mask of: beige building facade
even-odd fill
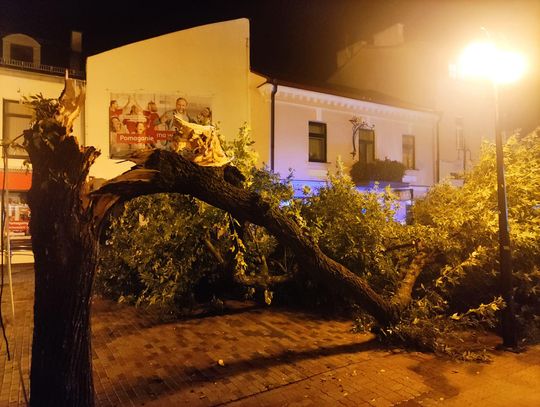
[[[93,169],[92,175],[102,178],[110,178],[129,168],[131,164],[110,158],[109,143],[109,127],[107,110],[113,94],[173,95],[189,99],[206,98],[211,104],[213,118],[226,138],[234,138],[243,122],[250,124],[261,164],[270,167],[284,178],[292,168],[296,181],[322,182],[329,171],[333,171],[339,156],[347,167],[353,164],[353,131],[351,119],[356,118],[374,130],[374,158],[403,161],[404,136],[414,139],[414,163],[402,181],[421,191],[433,184],[435,176],[435,144],[438,115],[433,112],[403,105],[398,106],[359,95],[347,95],[328,89],[308,89],[300,85],[280,83],[251,72],[249,61],[249,22],[245,18],[192,28],[124,46],[88,58],[87,73],[86,131],[88,144],[96,146],[103,152]],[[309,129],[315,126],[324,127],[325,152],[323,159],[309,157],[314,142]]]
[[[150,98],[158,104],[165,98],[173,101],[178,98],[186,98],[189,109],[195,100],[202,100],[211,106],[213,122],[218,123],[221,133],[227,138],[234,138],[243,124],[251,122],[249,54],[249,24],[246,18],[192,28],[134,43],[89,57],[87,63],[86,131],[88,144],[96,146],[103,152],[93,167],[91,174],[96,177],[109,179],[126,170],[132,164],[110,159],[109,117],[108,110],[112,95],[144,95],[145,99],[137,101],[144,110]]]
[[[451,176],[458,177],[479,158],[481,145],[484,140],[493,142],[495,133],[495,106],[493,89],[490,83],[476,80],[468,80],[457,77],[455,67],[461,49],[434,45],[428,42],[416,41],[407,42],[404,37],[402,24],[397,24],[375,35],[372,43],[359,42],[339,51],[336,57],[338,68],[329,80],[330,84],[351,86],[357,89],[376,91],[392,96],[404,102],[431,109],[439,113],[440,119],[438,126],[437,171],[436,180],[441,180]]]
[[[29,220],[30,215],[26,199],[31,183],[31,167],[26,162],[26,152],[16,144],[23,144],[20,136],[24,130],[28,128],[32,119],[32,109],[21,103],[24,97],[41,94],[46,98],[58,98],[63,90],[66,68],[42,64],[42,46],[37,40],[21,33],[14,33],[2,37],[2,52],[0,60],[0,101],[2,105],[2,115],[0,115],[0,128],[2,132],[2,156],[8,158],[0,170],[0,178],[6,204],[7,221],[12,250],[11,261],[15,263],[33,262],[33,256],[30,249]],[[85,141],[84,110],[74,124],[74,133],[83,145]],[[68,71],[81,78],[82,72]]]
[[[265,165],[284,177],[292,170],[296,187],[300,190],[302,185],[320,185],[335,168],[339,158],[349,169],[361,156],[361,142],[354,130],[354,120],[371,133],[367,147],[373,159],[407,161],[408,168],[402,180],[403,187],[410,192],[406,199],[421,195],[437,180],[437,133],[440,117],[436,112],[401,103],[394,103],[391,99],[333,87],[318,89],[274,80],[250,71],[249,20],[238,19],[180,31],[117,48],[88,58],[86,73],[86,105],[74,127],[74,132],[82,144],[96,146],[102,153],[92,168],[90,176],[109,179],[129,169],[132,165],[111,152],[111,101],[116,98],[125,98],[119,104],[129,106],[137,97],[140,110],[155,114],[156,124],[166,115],[149,112],[151,101],[161,109],[172,108],[176,99],[185,99],[193,117],[195,107],[208,107],[211,111],[212,122],[217,124],[225,138],[232,139],[238,134],[238,130],[245,122],[250,125],[260,165]],[[11,36],[3,41],[4,54],[0,68],[0,93],[3,103],[3,114],[0,119],[4,142],[15,137],[27,126],[32,112],[23,113],[20,103],[21,97],[41,93],[46,97],[58,97],[63,88],[63,77],[61,69],[41,65],[39,43],[23,34]],[[25,171],[24,156],[10,155],[7,173]],[[11,47],[11,43],[24,47],[26,62],[14,59],[22,49]],[[129,118],[131,113],[122,110],[121,117]],[[357,148],[357,155],[350,154]]]
[[[327,173],[335,170],[338,157],[348,169],[358,160],[363,160],[358,134],[353,136],[353,121],[355,120],[371,134],[368,148],[374,159],[404,162],[404,147],[410,154],[412,146],[412,160],[402,181],[421,192],[434,183],[435,164],[434,157],[438,115],[432,112],[394,106],[341,95],[336,92],[307,89],[299,86],[272,84],[268,83],[260,87],[261,92],[266,99],[270,99],[274,90],[275,117],[274,138],[274,170],[285,176],[290,169],[294,169],[294,178],[299,181],[325,181]],[[322,155],[315,142],[322,139],[324,145]],[[324,134],[316,133],[317,129],[323,129]],[[356,155],[352,155],[356,147]]]

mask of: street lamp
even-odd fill
[[[499,232],[499,254],[500,288],[501,294],[506,304],[506,308],[501,312],[501,320],[503,347],[513,349],[518,348],[517,327],[514,306],[512,278],[512,258],[510,248],[510,241],[508,219],[508,212],[504,171],[504,164],[502,134],[499,116],[499,85],[515,82],[523,75],[526,69],[526,60],[520,53],[500,49],[492,42],[475,42],[466,47],[462,53],[458,62],[458,75],[465,77],[476,77],[490,80],[492,84],[495,109],[495,132],[498,204]]]

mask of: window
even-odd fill
[[[464,150],[465,148],[465,142],[463,128],[463,118],[461,117],[456,117],[455,121],[456,131],[456,142],[457,150]]]
[[[402,163],[405,165],[406,169],[415,169],[415,137],[412,135],[402,135],[402,152],[403,156]]]
[[[326,151],[327,143],[327,129],[325,123],[309,122],[309,162],[327,162],[327,155]]]
[[[33,63],[33,48],[29,46],[22,45],[16,44],[11,44],[11,53],[10,55],[12,60],[22,61],[24,62]]]
[[[359,162],[366,163],[370,163],[375,160],[374,137],[374,130],[370,129],[358,129],[359,139],[358,154],[359,152]]]
[[[31,109],[26,105],[21,104],[17,101],[7,100],[3,99],[3,143],[7,144],[23,133],[23,131],[29,128],[32,118]],[[18,147],[14,145],[10,145],[7,150],[8,153],[8,157],[19,158],[25,158],[28,156],[26,152],[22,147]],[[17,144],[22,144],[22,138],[16,141]]]

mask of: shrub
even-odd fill
[[[493,328],[498,310],[504,306],[498,296],[498,229],[494,149],[486,145],[479,163],[467,176],[463,188],[456,188],[444,183],[436,186],[414,208],[414,225],[401,225],[393,220],[396,200],[389,188],[360,194],[338,160],[337,171],[317,193],[308,193],[305,199],[292,199],[292,190],[287,180],[281,182],[277,174],[255,168],[253,156],[249,152],[251,141],[248,130],[244,126],[235,142],[224,144],[226,150],[235,154],[234,162],[246,177],[245,186],[269,199],[274,207],[288,201],[283,210],[316,241],[325,253],[368,281],[373,289],[389,298],[397,291],[415,256],[420,252],[430,253],[433,258],[425,265],[415,285],[410,303],[399,323],[380,332],[380,337],[407,340],[421,346],[457,355],[461,354],[446,338],[465,328]],[[202,281],[218,281],[226,270],[252,288],[255,278],[267,303],[272,299],[270,279],[277,275],[296,275],[285,291],[278,288],[276,298],[301,298],[305,304],[318,304],[326,307],[347,303],[347,299],[328,286],[317,283],[265,229],[251,224],[239,224],[226,213],[190,198],[172,195],[158,196],[131,201],[120,218],[114,221],[105,251],[98,281],[103,292],[141,304],[158,304],[168,307],[184,306],[193,300],[193,290]],[[539,324],[540,304],[540,219],[538,205],[540,201],[540,134],[536,132],[528,136],[511,138],[505,146],[511,235],[519,319],[532,333]]]
[[[301,213],[310,230],[311,235],[315,237],[322,250],[331,257],[346,266],[355,273],[367,279],[376,291],[383,292],[393,289],[393,285],[400,277],[398,260],[390,248],[412,239],[408,234],[408,229],[394,220],[397,198],[389,188],[366,193],[359,192],[349,176],[345,173],[339,160],[336,175],[329,175],[326,185],[315,193],[311,193],[303,203]]]
[[[497,191],[495,147],[485,143],[479,163],[466,175],[463,187],[457,188],[444,183],[433,187],[424,200],[417,202],[413,210],[415,222],[436,232],[428,243],[443,254],[445,261],[440,268],[432,268],[432,273],[425,275],[424,279],[432,279],[439,290],[443,289],[450,309],[462,312],[476,307],[478,303],[489,301],[499,294],[498,262],[499,256]],[[538,207],[540,200],[540,130],[525,136],[515,135],[510,138],[504,147],[510,233],[517,317],[530,336],[537,335],[540,324],[540,300],[538,294],[540,290],[540,219]]]
[[[126,203],[121,215],[113,219],[102,253],[99,271],[96,280],[96,287],[98,291],[121,301],[132,302],[136,304],[157,305],[168,311],[192,305],[193,288],[203,274],[208,274],[215,270],[216,264],[204,249],[201,240],[204,233],[205,218],[210,214],[203,214],[205,207],[193,199],[177,194],[158,194],[139,197]]]
[[[157,194],[136,198],[126,203],[121,213],[113,215],[102,252],[95,287],[98,292],[120,301],[126,301],[139,305],[157,305],[165,312],[177,313],[194,304],[196,294],[205,301],[223,293],[223,289],[231,289],[233,273],[254,276],[261,271],[263,262],[279,262],[271,256],[277,247],[275,239],[262,228],[250,224],[240,225],[226,213],[201,201],[177,194]],[[254,167],[256,157],[251,148],[252,142],[248,127],[243,125],[237,138],[231,142],[222,141],[224,148],[233,159],[233,163],[244,174],[246,188],[264,194],[275,206],[292,197],[292,189],[287,180],[283,183],[276,174]]]

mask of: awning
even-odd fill
[[[9,191],[27,191],[31,188],[31,183],[32,173],[24,171],[8,171],[7,176],[7,184],[6,186]],[[3,189],[4,183],[4,172],[0,170],[0,189]]]

